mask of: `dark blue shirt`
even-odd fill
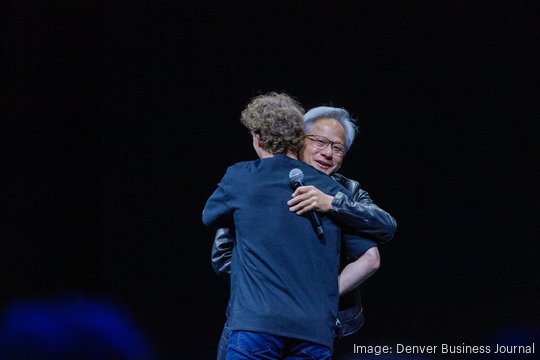
[[[238,163],[230,167],[214,192],[207,201],[203,214],[203,224],[213,227],[230,226],[232,220],[236,229],[236,242],[233,252],[231,272],[230,325],[231,330],[256,331],[315,342],[332,348],[339,300],[337,276],[338,276],[341,232],[339,227],[329,218],[320,214],[325,232],[323,239],[318,238],[308,218],[289,211],[287,203],[293,191],[289,183],[289,173],[294,167],[303,171],[305,184],[313,185],[325,193],[333,195],[340,191],[348,195],[351,193],[330,177],[311,166],[283,155],[277,155],[270,158]]]

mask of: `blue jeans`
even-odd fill
[[[226,356],[226,360],[273,360],[280,359],[295,360],[299,359],[316,360],[330,360],[332,355],[332,350],[326,346],[303,340],[296,339],[259,332],[241,331],[232,330],[230,333],[229,343]]]

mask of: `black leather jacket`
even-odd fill
[[[346,226],[347,230],[380,244],[390,241],[394,236],[397,228],[395,219],[389,214],[376,205],[365,190],[361,189],[360,185],[357,181],[349,179],[340,174],[336,173],[331,176],[353,194],[350,198],[343,193],[339,192],[335,195],[332,204],[332,208],[328,215],[334,217],[335,220]],[[230,267],[233,247],[235,239],[234,229],[222,228],[216,232],[211,253],[211,261],[214,272],[227,281],[230,281]],[[347,257],[347,261],[353,261],[355,258]]]
[[[361,189],[359,182],[347,178],[340,174],[336,173],[331,176],[353,194],[350,198],[340,192],[335,195],[330,213],[336,220],[347,225],[351,229],[360,235],[374,241],[378,244],[382,244],[392,240],[395,234],[397,226],[395,219],[389,214],[377,206],[370,197],[367,191]]]

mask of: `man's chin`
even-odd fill
[[[331,169],[333,169],[329,166],[322,166],[322,165],[317,163],[316,168],[317,169],[322,172],[323,172],[328,175],[331,174]]]

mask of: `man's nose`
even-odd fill
[[[321,152],[325,157],[330,158],[333,156],[333,151],[331,146],[329,145],[327,146],[321,150]]]

